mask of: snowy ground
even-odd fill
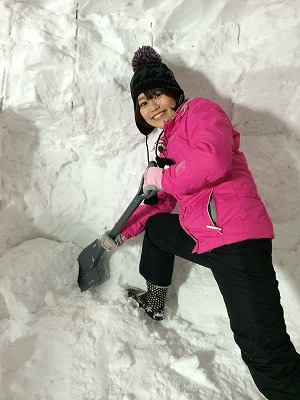
[[[296,347],[300,352],[300,267],[299,203],[300,137],[299,120],[300,6],[297,0],[284,1],[254,0],[250,2],[186,0],[138,0],[133,2],[84,0],[0,0],[0,180],[0,400],[200,400],[258,400],[263,398],[256,389],[234,343],[223,303],[210,271],[178,259],[167,301],[167,318],[159,324],[150,320],[126,297],[124,289],[129,285],[145,287],[137,271],[142,236],[130,241],[117,251],[103,255],[103,265],[110,269],[110,278],[98,288],[82,293],[77,286],[78,265],[76,259],[81,250],[114,223],[136,192],[146,161],[144,138],[138,132],[134,124],[129,84],[132,74],[130,63],[134,51],[142,45],[153,45],[172,69],[188,97],[203,96],[219,103],[226,111],[241,134],[242,146],[275,226],[274,261],[279,282],[288,330]],[[149,139],[154,143],[157,132]]]

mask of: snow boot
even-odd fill
[[[164,308],[165,300],[167,292],[167,287],[163,287],[154,285],[148,282],[147,283],[147,291],[143,292],[138,289],[131,288],[127,290],[128,296],[132,298],[137,301],[140,307],[142,307],[151,318],[157,321],[163,320],[164,316]]]

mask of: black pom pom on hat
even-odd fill
[[[146,63],[151,62],[157,62],[161,63],[162,61],[161,56],[150,46],[143,46],[137,50],[134,54],[132,61],[132,68],[135,73],[138,68],[138,67]]]
[[[152,89],[167,89],[184,98],[184,93],[183,91],[177,82],[173,73],[162,61],[161,56],[150,46],[141,46],[134,54],[132,61],[132,66],[134,73],[130,83],[130,87],[132,99],[135,107],[138,96],[147,90]],[[149,134],[153,129],[146,128],[137,123],[138,129],[145,135]]]

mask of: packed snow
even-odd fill
[[[132,75],[131,60],[134,50],[143,45],[152,45],[175,74],[187,97],[203,96],[223,106],[241,135],[241,142],[262,197],[273,220],[276,234],[273,257],[282,297],[288,331],[296,347],[300,352],[300,241],[299,182],[300,160],[300,68],[300,4],[298,0],[282,1],[264,0],[242,1],[168,0],[105,1],[87,0],[0,0],[0,185],[0,400],[258,400],[264,398],[256,388],[234,342],[223,301],[210,271],[177,258],[173,282],[168,292],[165,321],[154,322],[127,297],[125,289],[129,286],[146,287],[138,272],[142,235],[129,241],[118,250],[105,253],[102,260],[106,280],[102,285],[82,293],[77,284],[78,265],[77,258],[82,249],[114,224],[136,193],[147,159],[144,139],[135,126],[129,84]],[[155,131],[150,138],[150,150],[159,134]]]

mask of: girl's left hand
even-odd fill
[[[162,182],[163,174],[164,170],[162,168],[154,167],[148,167],[144,173],[144,181],[143,190],[144,194],[146,194],[151,191],[156,190],[160,191],[164,191],[162,187]]]

